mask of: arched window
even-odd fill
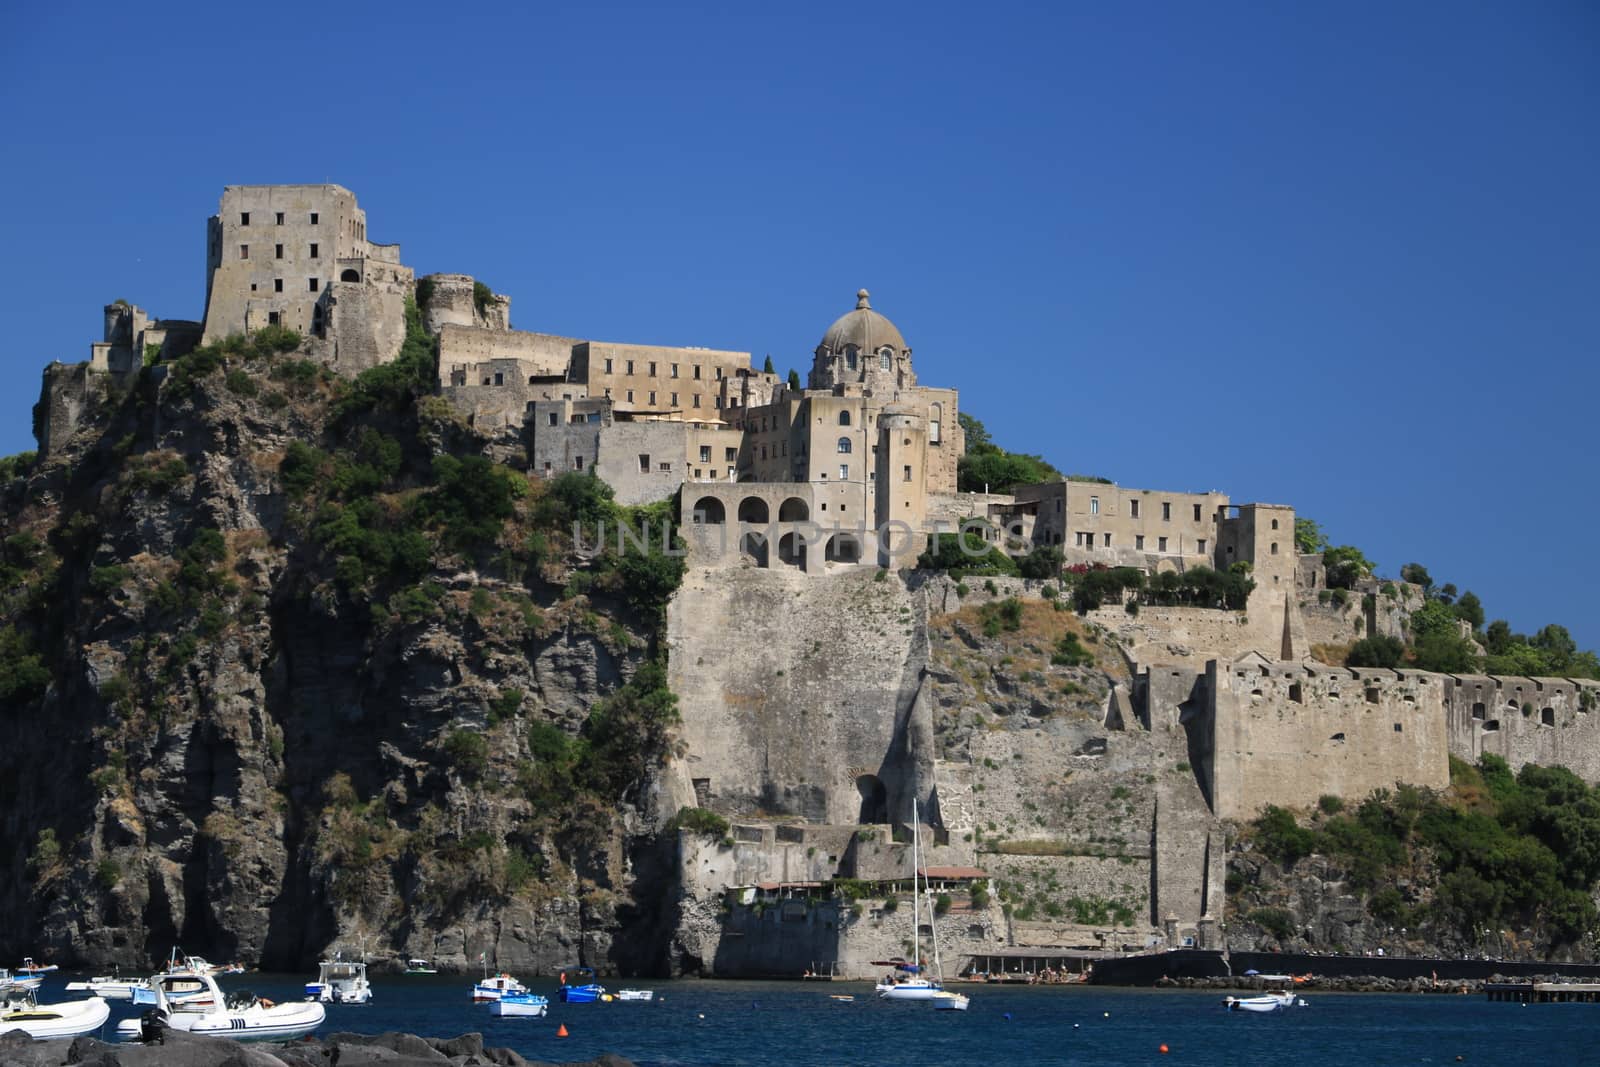
[[[892,348],[886,346],[879,351],[879,359],[880,369],[886,371],[891,369],[893,352]]]
[[[849,437],[840,437],[837,442],[837,451],[841,454],[849,454],[852,450],[852,445]]]
[[[941,440],[942,407],[940,403],[935,402],[930,408],[929,439],[930,444],[939,444]]]
[[[360,277],[359,272],[353,269],[346,269],[340,273],[340,282],[360,282]]]
[[[851,416],[849,410],[843,410],[839,412],[838,421],[838,425],[843,426],[851,426]]]
[[[847,369],[853,371],[857,369],[858,365],[858,358],[857,349],[853,346],[848,346],[845,351],[845,360]]]

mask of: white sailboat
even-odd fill
[[[913,962],[910,966],[901,965],[896,969],[906,973],[892,975],[877,984],[875,989],[881,999],[903,1001],[929,1001],[943,991],[940,982],[923,977],[920,953],[920,884],[918,879],[919,851],[918,811],[915,798],[913,798],[912,822],[913,838],[912,864],[913,886]]]

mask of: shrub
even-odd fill
[[[1319,809],[1325,814],[1330,815],[1338,814],[1344,807],[1344,801],[1340,797],[1330,794],[1325,794],[1319,797],[1318,804]]]
[[[919,568],[946,571],[956,577],[983,575],[1016,576],[1018,572],[1017,564],[998,547],[984,540],[983,536],[971,531],[956,533],[941,533],[933,536],[917,562]]]
[[[731,827],[727,819],[707,809],[683,806],[667,824],[666,828],[670,831],[683,830],[719,838],[727,835]]]
[[[1287,910],[1280,908],[1265,907],[1256,909],[1249,913],[1248,919],[1281,941],[1289,938],[1294,932],[1294,918]]]
[[[524,694],[520,689],[511,688],[499,691],[489,702],[488,713],[488,720],[491,725],[495,725],[516,715],[520,709]]]
[[[44,693],[49,684],[51,677],[40,656],[32,650],[32,643],[26,634],[11,625],[0,630],[0,701],[17,704],[22,704]]]
[[[443,748],[451,763],[465,778],[478,779],[488,767],[488,742],[481,733],[465,729],[456,729],[444,739]]]
[[[1346,657],[1345,665],[1350,667],[1393,668],[1398,667],[1404,659],[1404,645],[1399,639],[1380,634],[1357,641],[1351,647]]]
[[[1069,630],[1060,638],[1051,657],[1051,665],[1071,667],[1079,667],[1091,665],[1094,661],[1094,654],[1082,645],[1078,634]]]
[[[941,892],[936,896],[934,906],[934,911],[936,915],[945,915],[950,909],[952,905],[952,898],[949,893]]]
[[[1049,545],[1040,545],[1034,547],[1027,555],[1017,562],[1018,573],[1024,578],[1037,579],[1053,578],[1059,574],[1062,558],[1062,552],[1058,547]]]
[[[95,878],[102,888],[109,890],[114,888],[121,880],[122,874],[119,864],[114,859],[106,858],[100,861],[96,868]]]
[[[1254,822],[1258,846],[1268,856],[1290,865],[1314,851],[1316,843],[1316,835],[1311,831],[1299,826],[1292,813],[1280,807],[1268,805]]]
[[[258,387],[252,378],[241,369],[233,369],[228,371],[224,379],[224,385],[231,392],[242,397],[255,397],[258,392]]]

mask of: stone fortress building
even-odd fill
[[[43,456],[60,451],[106,389],[209,342],[278,325],[302,333],[308,356],[347,376],[396,358],[411,296],[439,344],[439,391],[503,458],[538,478],[593,471],[628,505],[679,496],[691,567],[669,610],[670,673],[681,704],[683,749],[664,784],[671,804],[709,807],[735,820],[730,846],[685,845],[683,880],[713,898],[732,887],[898,877],[905,853],[860,827],[903,823],[914,797],[926,812],[932,860],[965,871],[1010,860],[978,849],[996,814],[1021,816],[978,781],[984,766],[1040,767],[1038,788],[1139,771],[1140,793],[1118,803],[1149,823],[1115,862],[1067,852],[1052,868],[1060,877],[1141,883],[1144,935],[1168,943],[1215,940],[1221,915],[1225,819],[1250,817],[1267,803],[1303,808],[1324,793],[1356,798],[1400,784],[1445,786],[1450,756],[1566,765],[1590,781],[1600,781],[1600,684],[1556,678],[1497,678],[1331,667],[1310,657],[1311,646],[1405,630],[1405,611],[1385,606],[1375,581],[1348,604],[1326,605],[1320,557],[1297,554],[1291,506],[1233,502],[1223,492],[1164,492],[1075,480],[1017,487],[1008,495],[960,493],[956,468],[964,449],[957,390],[920,383],[908,341],[864,291],[822,334],[802,388],[752,367],[749,352],[608,342],[513,329],[510,300],[463,274],[412,275],[395,245],[372,244],[355,196],[338,185],[228,186],[207,230],[205,322],[157,320],[123,301],[106,307],[103,334],[85,363],[47,367],[36,428]],[[1246,564],[1255,584],[1244,611],[1109,604],[1086,619],[1124,658],[1128,681],[1113,685],[1094,723],[1022,733],[982,731],[966,761],[942,753],[935,726],[954,703],[951,672],[930,650],[930,625],[967,604],[1012,596],[1040,601],[1043,583],[1004,578],[985,591],[911,570],[929,534],[983,518],[1010,551],[1059,547],[1067,565],[1133,566],[1150,574]],[[899,947],[846,933],[838,915],[807,935],[806,950],[849,968]],[[956,952],[1064,938],[989,916],[950,936]],[[761,969],[758,937],[706,948],[732,974]]]

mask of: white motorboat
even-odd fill
[[[16,969],[18,973],[27,976],[40,976],[58,970],[58,965],[52,964],[36,964],[32,957],[25,957],[23,964]]]
[[[615,999],[619,1001],[652,1001],[654,990],[624,989],[618,991],[615,995]]]
[[[930,999],[935,1010],[946,1010],[963,1011],[967,1010],[970,1004],[970,998],[963,994],[951,991],[941,990]]]
[[[33,991],[39,988],[44,980],[43,976],[30,977],[12,974],[9,970],[0,967],[0,992],[8,995]]]
[[[528,993],[527,988],[515,978],[504,972],[493,976],[486,976],[473,986],[472,995],[473,1002],[494,1002],[509,994]]]
[[[491,1014],[503,1017],[542,1017],[546,1015],[549,1001],[545,997],[525,992],[507,992],[489,1003],[488,1007]]]
[[[1258,996],[1248,997],[1237,997],[1229,996],[1224,999],[1223,1003],[1226,1010],[1265,1013],[1280,1011],[1297,1005],[1305,1007],[1305,1001],[1289,991],[1272,990]]]
[[[344,961],[336,956],[334,960],[320,962],[318,979],[305,985],[305,999],[328,1003],[351,1004],[365,1004],[371,1001],[372,994],[364,962]]]
[[[7,1001],[0,1010],[0,1035],[12,1031],[23,1031],[36,1040],[75,1037],[99,1031],[109,1017],[110,1009],[105,1000],[97,997],[57,1004],[41,1005],[35,1003],[31,996]]]
[[[148,982],[143,979],[124,979],[116,975],[94,977],[88,980],[69,982],[64,989],[69,992],[85,992],[110,1000],[132,1000],[136,989],[148,989]]]
[[[429,975],[438,973],[429,960],[420,958],[408,959],[403,973],[410,975]]]
[[[162,973],[153,977],[150,982],[156,998],[155,1008],[167,1027],[192,1033],[244,1040],[272,1039],[284,1040],[310,1033],[324,1022],[326,1013],[320,1002],[297,1002],[280,1004],[246,993],[237,993],[225,1000],[212,975],[193,972],[182,972],[175,974]],[[166,990],[169,985],[197,981],[206,987],[211,1004],[203,1007],[175,1004],[168,1000]],[[116,1033],[122,1039],[136,1039],[141,1035],[142,1019],[135,1017],[118,1023]]]
[[[181,1010],[203,1010],[220,1002],[202,979],[202,975],[173,971],[163,972],[163,976],[169,978],[164,991],[164,1000],[169,1007]],[[162,1001],[150,979],[133,987],[130,998],[135,1005],[154,1006]]]

